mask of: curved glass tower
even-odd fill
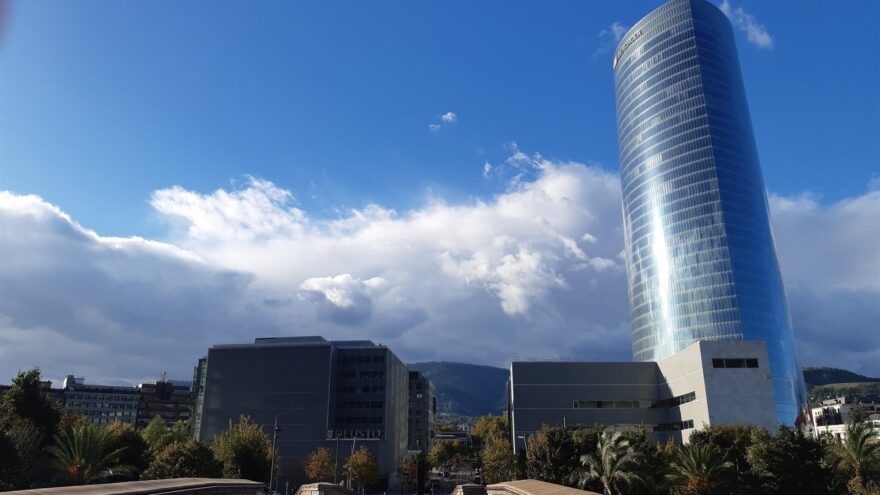
[[[806,397],[768,215],[767,202],[731,25],[722,12],[705,0],[673,0],[647,15],[628,31],[615,52],[614,63],[621,176],[634,360],[651,361],[662,359],[699,340],[741,339],[767,342],[779,421],[792,425]]]

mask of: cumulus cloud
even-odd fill
[[[735,27],[746,34],[748,42],[762,49],[772,49],[774,41],[773,37],[769,34],[765,26],[757,21],[754,15],[747,12],[741,7],[733,8],[728,0],[723,0],[719,7],[722,12],[727,16]]]
[[[617,21],[615,21],[606,28],[601,29],[597,35],[599,40],[599,44],[593,55],[594,59],[606,54],[612,51],[620,41],[622,37],[630,28]]]
[[[373,303],[373,295],[387,286],[387,281],[380,277],[374,277],[367,280],[361,280],[354,278],[349,274],[342,274],[334,277],[313,277],[306,280],[299,287],[306,299],[316,303],[319,308],[319,315],[328,320],[348,325],[355,325],[363,322],[371,316]]]
[[[804,364],[844,367],[878,376],[880,372],[877,362],[880,357],[880,334],[876,330],[880,315],[880,205],[880,190],[872,189],[863,194],[824,205],[814,196],[808,194],[791,197],[770,196],[770,204],[781,267],[785,280],[797,339],[801,347],[801,360]]]
[[[437,123],[433,123],[429,124],[429,130],[433,133],[439,132],[443,127],[452,126],[457,122],[457,114],[451,111],[445,113],[440,116],[440,121]]]
[[[62,211],[39,197],[0,193],[0,377],[12,375],[17,369],[39,365],[54,379],[71,372],[99,380],[118,381],[154,378],[167,369],[173,377],[187,377],[198,358],[214,343],[251,341],[255,336],[320,335],[336,339],[371,339],[387,344],[405,360],[446,359],[501,365],[512,359],[547,358],[559,359],[628,360],[630,355],[629,314],[627,306],[618,178],[597,166],[551,160],[511,145],[509,159],[497,167],[520,177],[492,199],[452,203],[430,196],[422,207],[400,212],[373,204],[327,219],[315,218],[295,207],[294,194],[277,185],[255,178],[206,194],[175,186],[154,192],[150,203],[170,227],[167,242],[104,237],[77,224]],[[880,202],[877,190],[828,205],[808,196],[770,198],[779,251],[804,364],[847,366],[864,373],[879,374],[880,340],[874,328],[880,299],[878,250]]]

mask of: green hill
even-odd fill
[[[803,369],[804,378],[808,386],[820,386],[832,384],[850,384],[874,382],[880,382],[880,378],[873,378],[858,374],[844,369],[823,367],[813,368],[808,367]]]
[[[438,411],[455,413],[466,416],[478,416],[500,413],[506,409],[506,385],[508,377],[508,370],[495,367],[452,362],[423,362],[406,365],[409,369],[422,372],[434,383],[438,399]]]

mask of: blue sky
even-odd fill
[[[506,142],[559,159],[595,162],[614,172],[618,166],[610,54],[597,53],[612,40],[598,34],[615,22],[628,26],[661,2],[259,2],[148,2],[138,4],[90,1],[73,3],[13,2],[8,9],[0,66],[2,71],[0,137],[0,188],[41,195],[87,226],[109,235],[163,235],[147,204],[151,191],[176,184],[207,193],[251,173],[291,189],[299,207],[318,215],[334,215],[337,208],[360,207],[372,201],[400,209],[420,204],[427,190],[452,198],[487,197],[505,187],[480,175],[485,160],[495,164],[507,156]],[[812,191],[828,202],[863,191],[880,163],[880,108],[878,38],[873,35],[880,5],[872,1],[849,2],[834,7],[818,2],[749,2],[738,4],[762,24],[774,40],[771,50],[753,46],[740,31],[737,40],[768,189],[783,195]],[[433,134],[427,127],[448,111],[456,112],[458,123]]]
[[[161,376],[185,378],[210,345],[281,334],[371,339],[387,344],[406,361],[451,360],[497,365],[525,359],[630,360],[631,355],[620,204],[611,56],[617,35],[661,2],[174,2],[0,2],[0,181],[0,384],[19,369],[38,366],[56,380],[72,372],[94,382],[130,383]],[[801,363],[843,367],[880,377],[880,109],[879,2],[863,0],[840,3],[729,0],[722,5],[734,24]]]

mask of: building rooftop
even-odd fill
[[[510,481],[486,486],[488,493],[493,494],[502,493],[516,495],[600,495],[595,492],[581,490],[538,480],[528,479],[523,480]]]

